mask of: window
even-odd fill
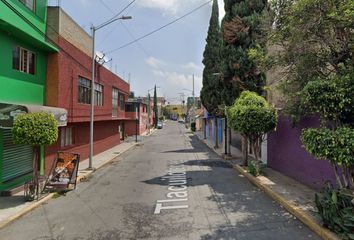
[[[135,112],[136,110],[136,104],[134,103],[127,103],[125,106],[125,111],[128,112]]]
[[[90,93],[91,87],[91,81],[88,80],[84,78],[80,77],[79,76],[78,87],[78,102],[81,103],[86,104],[90,104],[91,102],[91,91]]]
[[[65,128],[61,128],[61,147],[65,147],[73,145],[73,128],[71,127],[63,127]]]
[[[118,89],[112,88],[112,115],[113,117],[117,117],[118,115],[118,98],[119,92],[118,94]]]
[[[28,73],[34,75],[35,73],[35,54],[32,52],[26,49],[16,46],[13,49],[13,69],[18,70],[22,72]]]
[[[22,3],[31,10],[34,11],[35,9],[35,0],[20,0],[21,4]]]
[[[98,106],[103,106],[103,86],[99,84],[96,83],[94,86],[95,86],[94,97],[94,104]]]
[[[125,107],[125,103],[124,96],[121,92],[119,95],[119,100],[120,110],[123,111],[124,111]]]

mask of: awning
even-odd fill
[[[53,114],[58,123],[59,128],[60,127],[68,125],[67,124],[67,110],[63,108],[59,108],[39,105],[21,104],[4,103],[0,103],[0,128],[11,128],[13,124],[13,122],[17,115],[26,113],[37,112],[45,112]]]

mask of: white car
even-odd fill
[[[163,128],[163,124],[160,120],[157,124],[157,129],[162,129]]]

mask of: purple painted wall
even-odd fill
[[[268,166],[280,172],[301,182],[310,187],[317,189],[321,188],[326,180],[330,180],[335,183],[335,177],[331,166],[326,160],[318,160],[310,156],[302,146],[300,139],[301,129],[311,127],[315,127],[319,126],[319,122],[317,118],[303,118],[297,126],[293,128],[290,120],[286,117],[280,116],[276,131],[269,134],[268,139]]]

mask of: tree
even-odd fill
[[[328,185],[322,192],[322,194],[316,194],[315,203],[319,213],[326,227],[339,234],[341,239],[353,239],[354,223],[354,207],[353,203],[354,195],[354,130],[353,126],[354,100],[353,92],[354,92],[353,76],[347,75],[340,77],[334,77],[330,81],[321,79],[309,82],[300,93],[300,98],[301,108],[306,110],[310,114],[315,114],[320,116],[321,124],[320,128],[311,128],[303,129],[301,140],[305,149],[315,158],[327,160],[333,167],[338,188]]]
[[[203,86],[201,92],[201,100],[203,105],[207,110],[211,114],[215,117],[215,125],[217,125],[217,117],[224,116],[224,111],[222,107],[223,101],[222,96],[222,92],[223,86],[219,76],[220,72],[220,57],[221,38],[220,34],[219,13],[217,0],[213,0],[212,10],[206,42],[206,44],[203,55],[203,62],[204,66],[203,73]],[[215,136],[215,146],[218,147],[218,142],[217,137],[218,135],[216,131]]]
[[[221,68],[221,79],[223,80],[222,97],[224,106],[231,106],[239,96],[241,92],[247,90],[254,91],[261,94],[265,81],[265,74],[260,71],[255,62],[249,55],[249,51],[254,48],[265,48],[264,40],[262,38],[264,34],[262,28],[263,24],[262,20],[267,4],[267,0],[225,0],[225,15],[223,19],[221,28],[222,34],[221,57],[222,55]],[[247,164],[247,152],[248,144],[246,139],[243,139],[242,145],[244,160],[244,164]],[[231,131],[229,128],[229,137],[231,137]]]
[[[32,145],[34,150],[33,169],[33,181],[35,190],[39,195],[38,188],[38,171],[39,149],[40,146],[53,144],[57,140],[58,136],[58,125],[56,120],[53,115],[48,113],[43,112],[34,113],[22,114],[16,117],[13,126],[12,132],[13,136],[13,140],[15,144],[21,144]]]
[[[243,91],[240,96],[228,110],[228,116],[229,126],[236,131],[241,133],[244,138],[248,140],[253,150],[255,156],[256,164],[258,163],[261,144],[264,139],[264,135],[275,128],[277,124],[277,114],[275,109],[269,105],[265,99],[254,92],[247,91]],[[247,165],[247,161],[243,164]]]
[[[301,138],[305,148],[310,154],[319,159],[326,159],[332,164],[336,176],[337,182],[340,187],[350,188],[354,189],[354,121],[346,116],[353,116],[354,112],[354,98],[353,94],[354,90],[354,80],[353,76],[345,75],[347,76],[333,78],[331,81],[325,80],[317,80],[308,83],[301,92],[300,97],[301,108],[307,111],[309,115],[318,114],[321,120],[321,128],[308,128],[303,131]]]
[[[158,113],[157,98],[156,86],[155,84],[154,91],[154,104],[153,108],[154,114],[154,127],[157,128],[158,118]]]
[[[343,75],[343,72],[352,71],[354,63],[354,56],[353,52],[354,42],[354,6],[353,1],[315,0],[273,0],[275,30],[271,34],[270,45],[277,46],[279,50],[272,55],[275,64],[282,67],[284,79],[281,81],[283,91],[287,100],[287,112],[294,120],[298,120],[301,115],[305,113],[304,109],[299,108],[299,94],[308,82],[318,79],[331,81],[332,77]]]
[[[241,91],[247,90],[256,92],[261,95],[265,81],[265,74],[260,71],[254,61],[249,56],[250,49],[260,46],[262,35],[262,16],[266,10],[267,2],[266,0],[225,0],[225,15],[222,24],[222,31],[223,41],[221,53],[222,53],[222,75],[225,86],[223,90],[223,95],[226,106],[231,106],[239,95]]]
[[[221,41],[219,19],[219,13],[217,0],[213,0],[212,10],[207,37],[206,40],[206,44],[203,55],[203,61],[204,66],[203,73],[203,86],[201,92],[201,100],[203,105],[207,110],[211,114],[215,116],[222,116],[224,111],[220,111],[219,107],[222,103],[222,97],[221,92],[223,87],[217,75],[220,71],[220,53]]]

